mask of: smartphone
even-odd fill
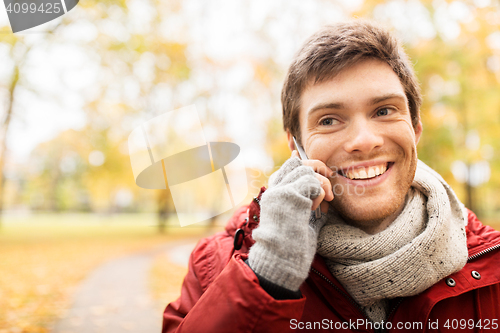
[[[308,160],[308,158],[305,152],[302,147],[298,144],[294,136],[293,139],[295,146],[296,147],[300,157],[303,160]],[[317,208],[315,211],[315,216],[316,218],[320,218],[321,216],[321,205],[317,207]]]

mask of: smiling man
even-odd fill
[[[297,54],[287,74],[282,93],[283,119],[292,156],[269,180],[269,188],[259,194],[249,206],[241,208],[233,217],[223,232],[201,241],[191,255],[189,271],[184,281],[180,298],[166,307],[162,332],[281,332],[298,330],[362,332],[446,332],[458,329],[474,332],[499,329],[500,303],[500,233],[480,223],[472,212],[466,209],[443,178],[417,158],[417,145],[423,129],[419,114],[421,95],[411,64],[395,38],[387,31],[371,23],[356,21],[327,27],[311,37]],[[294,136],[308,155],[308,160],[301,160],[295,146]],[[321,218],[310,211],[321,208]]]
[[[332,201],[332,206],[343,216],[353,224],[371,233],[384,230],[402,208],[403,201],[413,180],[417,162],[416,146],[423,128],[419,120],[413,127],[412,118],[404,88],[395,72],[387,63],[377,59],[364,59],[327,81],[307,86],[302,94],[299,115],[300,126],[296,135],[300,136],[305,149],[313,160],[324,161],[324,171],[328,165],[338,172],[332,178],[333,192],[340,192],[336,200]],[[291,150],[293,147],[292,133],[287,132]],[[312,167],[323,163],[310,163]],[[326,190],[331,191],[328,185]]]

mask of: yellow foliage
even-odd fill
[[[183,267],[171,262],[167,255],[163,254],[156,257],[150,271],[150,287],[153,296],[157,302],[159,312],[162,312],[169,303],[175,301],[180,295],[182,283],[187,271],[187,267]]]
[[[0,234],[0,300],[0,332],[47,333],[55,321],[64,314],[70,305],[71,297],[79,283],[93,269],[103,262],[121,255],[149,249],[172,240],[200,234],[206,230],[202,228],[171,228],[168,235],[159,235],[155,229],[144,224],[116,224],[116,218],[111,217],[100,219],[101,223],[95,224],[95,217],[88,215],[73,215],[70,222],[64,215],[49,215],[39,219],[57,221],[52,223],[40,222],[35,216],[31,221],[5,224]],[[132,221],[138,217],[122,215],[121,219]]]

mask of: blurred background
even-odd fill
[[[155,332],[161,323],[161,312],[167,303],[178,296],[189,253],[197,239],[221,229],[231,212],[206,222],[180,229],[169,190],[144,190],[135,184],[128,153],[127,138],[131,131],[144,122],[168,111],[194,104],[203,123],[207,141],[230,141],[239,145],[247,171],[250,200],[271,174],[290,156],[281,122],[280,92],[286,69],[302,41],[323,25],[353,18],[370,18],[389,27],[403,41],[421,83],[424,100],[421,113],[424,129],[419,145],[419,158],[439,172],[453,188],[461,200],[488,224],[500,229],[500,23],[500,2],[496,0],[410,0],[406,1],[340,0],[237,0],[134,0],[100,1],[86,0],[64,16],[38,27],[12,34],[4,6],[0,9],[0,332],[149,332],[137,322],[115,319],[120,304],[98,304],[102,300],[80,301],[81,288],[101,288],[110,263],[142,255],[143,266],[124,265],[124,273],[137,272],[136,282],[143,286],[142,308],[151,314]],[[95,273],[94,285],[87,282]],[[90,321],[94,328],[83,328]]]

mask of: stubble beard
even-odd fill
[[[390,219],[394,220],[404,207],[406,196],[413,182],[417,165],[417,158],[416,147],[413,147],[409,171],[404,178],[397,180],[393,187],[397,187],[398,190],[392,195],[387,194],[383,202],[377,201],[373,202],[369,205],[359,198],[364,194],[357,195],[355,190],[350,192],[352,194],[336,196],[330,204],[337,213],[343,218],[346,223],[359,228],[363,230],[368,229],[373,229],[385,222],[387,226],[393,221],[386,221]]]

